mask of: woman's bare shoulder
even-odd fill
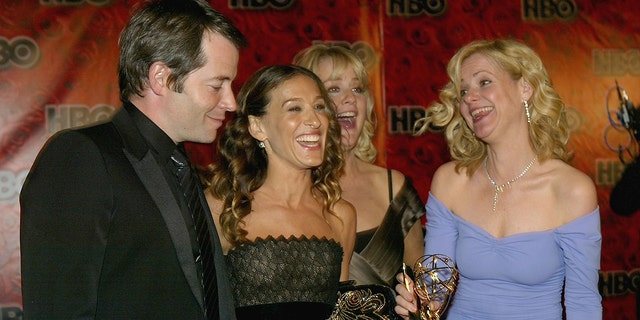
[[[393,188],[393,191],[394,195],[397,194],[404,184],[406,179],[406,176],[401,172],[397,170],[393,169],[391,169],[391,180]]]
[[[354,206],[348,201],[344,199],[340,199],[335,205],[334,210],[338,216],[342,219],[351,220],[355,221],[356,217],[356,210]]]
[[[223,250],[223,254],[227,254],[232,247],[229,241],[225,237],[222,231],[220,223],[220,217],[222,210],[223,206],[221,201],[213,196],[212,193],[205,189],[205,197],[213,219],[221,244]]]
[[[334,207],[334,211],[336,214],[338,219],[334,219],[334,223],[329,222],[335,230],[339,230],[338,235],[341,244],[346,252],[352,252],[355,240],[356,230],[356,209],[351,203],[341,198]]]
[[[574,167],[559,160],[555,160],[551,167],[551,172],[553,173],[552,184],[553,190],[556,196],[557,202],[561,208],[560,212],[564,215],[564,221],[568,222],[592,212],[598,205],[597,198],[597,194],[593,180],[588,175]]]
[[[435,172],[432,179],[431,184],[431,192],[439,198],[443,197],[448,193],[453,192],[457,192],[456,190],[460,183],[468,178],[466,174],[466,169],[462,168],[458,171],[456,171],[456,162],[450,161],[440,166]]]

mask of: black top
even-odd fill
[[[236,313],[238,320],[247,319],[327,319],[336,303],[343,251],[341,246],[335,240],[320,239],[313,237],[309,239],[291,237],[286,240],[283,236],[276,238],[259,239],[244,244],[229,251],[227,255],[227,268],[236,304]]]
[[[621,215],[629,216],[640,209],[640,158],[636,158],[636,160],[626,167],[621,178],[614,187],[611,192],[610,199],[610,205],[613,211]]]

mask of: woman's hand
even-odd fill
[[[399,283],[395,289],[397,294],[395,298],[396,300],[396,306],[393,310],[404,319],[409,320],[416,318],[419,313],[420,304],[421,306],[428,302],[428,309],[423,310],[424,312],[433,313],[438,313],[443,306],[443,303],[439,301],[431,301],[426,297],[423,298],[417,295],[414,289],[416,283],[410,277],[400,272],[396,277]]]
[[[396,305],[394,309],[395,312],[404,319],[410,319],[411,315],[418,313],[418,302],[414,293],[414,283],[412,279],[400,272],[396,277],[399,283],[395,288],[396,292]]]

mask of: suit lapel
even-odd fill
[[[142,159],[138,161],[125,150],[127,156],[131,162],[140,179],[158,207],[166,224],[175,247],[177,256],[186,278],[190,285],[194,294],[201,305],[203,301],[203,294],[197,277],[197,273],[193,257],[192,250],[186,250],[183,248],[191,248],[191,244],[182,214],[173,194],[164,179],[164,176],[156,161],[150,153]]]
[[[197,274],[196,268],[191,249],[185,250],[185,248],[191,248],[191,244],[181,211],[180,207],[166,181],[162,169],[157,163],[124,107],[114,115],[113,122],[121,135],[125,146],[123,150],[144,186],[153,199],[165,222],[171,238],[174,244],[176,255],[186,278],[198,303],[203,307],[203,292]]]

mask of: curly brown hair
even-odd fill
[[[266,151],[258,146],[258,142],[249,132],[249,116],[261,117],[266,114],[271,98],[271,93],[286,81],[298,76],[310,77],[317,85],[325,102],[329,125],[325,149],[325,159],[320,166],[312,169],[312,182],[311,191],[317,199],[321,199],[325,213],[334,214],[333,208],[341,197],[341,190],[338,179],[343,167],[343,159],[340,141],[341,135],[333,104],[320,79],[310,70],[295,65],[275,65],[264,67],[257,71],[242,87],[238,96],[238,109],[234,119],[228,125],[218,141],[219,160],[209,166],[210,176],[208,190],[218,199],[222,201],[222,211],[220,215],[220,222],[223,235],[234,247],[246,242],[247,231],[243,229],[243,220],[252,210],[252,194],[264,183],[267,173],[268,159]]]

